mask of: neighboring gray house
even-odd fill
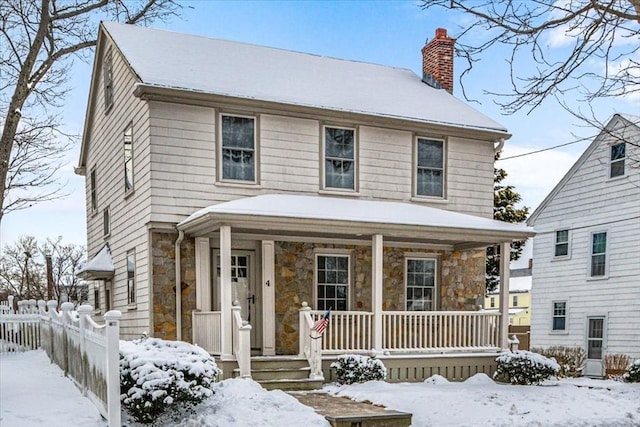
[[[640,117],[624,114],[616,114],[527,221],[529,225],[535,226],[537,234],[534,240],[533,267],[533,298],[531,336],[532,346],[541,347],[556,345],[584,347],[587,353],[586,375],[599,376],[603,374],[602,358],[608,353],[623,353],[635,358],[640,358],[640,170]]]
[[[78,172],[86,176],[88,250],[97,255],[84,266],[84,277],[95,281],[100,307],[122,310],[123,337],[132,339],[147,331],[152,336],[196,342],[216,356],[228,375],[242,355],[239,333],[250,329],[250,353],[290,363],[308,343],[307,323],[332,308],[329,327],[321,342],[326,374],[330,357],[338,353],[375,351],[385,358],[392,380],[425,378],[436,372],[454,379],[493,369],[496,351],[506,346],[507,316],[476,311],[483,298],[485,247],[533,236],[532,228],[492,220],[494,150],[510,137],[505,128],[452,96],[454,42],[441,28],[423,50],[425,76],[431,87],[409,70],[112,23],[102,23],[99,32]],[[240,318],[231,312],[234,300],[241,308]]]

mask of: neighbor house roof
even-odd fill
[[[508,138],[507,130],[501,125],[454,97],[445,90],[433,88],[427,85],[411,70],[291,51],[117,23],[102,23],[103,27],[144,85],[190,91],[299,106],[409,120],[417,122],[504,133]],[[419,50],[415,59],[419,61]]]
[[[87,261],[79,270],[76,275],[85,279],[92,280],[104,279],[113,277],[114,271],[114,266],[109,246],[105,244],[94,257]]]
[[[222,224],[244,219],[244,227],[267,228],[274,229],[281,225],[291,228],[298,224],[310,232],[312,227],[318,227],[320,231],[331,232],[340,229],[342,233],[356,233],[363,228],[381,233],[398,231],[409,231],[409,237],[423,231],[430,232],[439,231],[455,242],[469,238],[473,242],[473,234],[478,235],[490,241],[497,239],[507,240],[513,238],[521,239],[535,235],[533,229],[525,225],[508,223],[495,220],[421,205],[397,202],[316,196],[275,194],[243,198],[210,206],[196,212],[178,224],[178,228],[190,231],[211,223]]]

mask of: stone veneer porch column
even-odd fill
[[[375,234],[372,237],[372,297],[373,323],[373,343],[372,341],[373,349],[378,350],[382,350],[382,339],[383,333],[382,329],[383,289],[383,236],[380,234]]]

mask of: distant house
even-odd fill
[[[609,353],[623,353],[635,358],[640,358],[640,256],[640,170],[639,166],[640,117],[626,114],[616,114],[527,221],[538,233],[534,240],[533,293],[531,337],[533,346],[565,345],[583,347],[587,353],[586,375],[599,376],[603,374],[602,358]]]
[[[391,380],[420,379],[435,373],[458,379],[492,369],[496,351],[506,347],[507,316],[476,311],[483,298],[485,247],[533,236],[532,228],[492,220],[494,148],[510,136],[505,128],[453,97],[453,41],[441,28],[423,50],[424,81],[409,70],[112,23],[100,25],[78,170],[86,179],[88,250],[94,255],[81,273],[96,286],[91,296],[99,307],[121,310],[123,337],[134,338],[145,332],[156,337],[187,340],[199,344],[215,356],[229,377],[251,351],[253,365],[267,358],[289,367],[298,356],[309,356],[309,325],[331,308],[330,323],[320,342],[325,379],[331,358],[342,352],[376,352],[387,361]],[[250,329],[247,346],[240,336]]]

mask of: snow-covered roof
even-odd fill
[[[503,126],[454,97],[445,90],[433,88],[423,83],[417,75],[408,69],[365,63],[285,50],[117,23],[102,23],[105,29],[143,84],[147,85],[299,106],[401,119],[425,123],[506,133]],[[416,61],[420,57],[416,51]]]
[[[243,198],[210,206],[196,212],[177,225],[181,228],[190,224],[207,215],[243,215],[255,217],[289,218],[356,223],[415,226],[420,227],[433,227],[449,229],[465,229],[469,230],[534,235],[533,229],[525,225],[508,223],[486,218],[444,210],[422,205],[398,202],[301,195],[269,194]]]
[[[89,260],[81,267],[77,273],[77,276],[87,279],[96,279],[112,277],[115,271],[109,246],[105,244],[94,257]]]

